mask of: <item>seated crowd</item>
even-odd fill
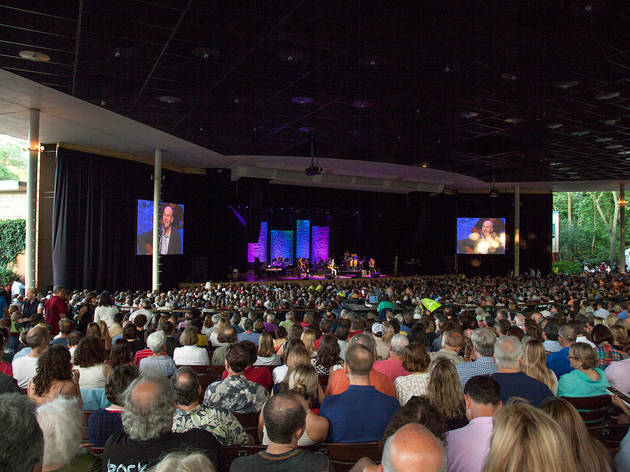
[[[462,472],[571,471],[589,472],[630,471],[630,434],[613,451],[597,440],[571,400],[607,395],[609,387],[630,394],[630,346],[628,312],[622,304],[630,297],[630,280],[621,275],[606,274],[580,277],[465,279],[457,277],[430,277],[407,280],[333,281],[308,284],[212,286],[162,293],[67,293],[62,286],[40,298],[34,290],[11,298],[0,320],[0,471],[165,471],[334,470],[334,462],[315,445],[373,443],[374,452],[343,469],[355,471],[397,471],[410,470]],[[615,428],[630,424],[630,410],[621,398],[611,393]],[[380,304],[362,311],[355,308],[371,294],[380,297]],[[430,312],[420,300],[429,297],[443,304]],[[232,460],[226,452],[232,446],[249,453]]]

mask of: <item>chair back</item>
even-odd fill
[[[585,397],[562,397],[574,406],[582,417],[588,429],[594,428],[606,424],[611,417],[612,411],[611,397],[608,395],[599,395],[601,396]]]
[[[254,438],[258,438],[258,425],[260,413],[258,411],[253,413],[234,413],[234,415],[238,420],[243,427],[246,433],[251,434]]]
[[[342,472],[349,471],[358,460],[363,457],[368,457],[377,463],[380,463],[383,446],[382,441],[374,442],[353,443],[349,444],[345,443],[326,443],[325,445],[328,457],[336,472]]]
[[[83,411],[83,416],[82,429],[81,427],[82,433],[82,441],[86,443],[90,442],[89,441],[88,429],[89,425],[89,418],[91,414],[91,411]]]

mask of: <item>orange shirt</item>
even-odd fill
[[[344,369],[336,369],[329,379],[326,395],[335,395],[340,394],[346,391],[350,385]],[[396,393],[392,382],[389,377],[373,369],[369,372],[369,382],[380,392],[393,397],[396,398]]]

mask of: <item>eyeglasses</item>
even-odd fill
[[[568,359],[577,359],[577,357],[573,356],[568,356]]]

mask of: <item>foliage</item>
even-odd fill
[[[553,193],[553,209],[559,212],[560,252],[560,260],[601,263],[603,261],[611,262],[618,261],[619,233],[619,220],[615,216],[616,202],[619,198],[617,192],[574,192],[570,193]],[[630,218],[626,218],[626,235],[630,232]],[[569,216],[569,199],[571,211]]]
[[[573,274],[582,272],[583,266],[577,261],[561,260],[553,263],[553,269],[554,273],[565,274]]]
[[[25,231],[25,220],[21,219],[16,220],[0,220],[0,268],[6,269],[9,265],[14,263],[17,256],[24,251],[25,247],[26,232]]]
[[[0,285],[4,285],[15,280],[17,278],[17,274],[10,270],[2,267],[0,267]]]
[[[27,176],[27,159],[25,150],[26,142],[7,136],[0,135],[0,180],[18,180],[25,181]]]

